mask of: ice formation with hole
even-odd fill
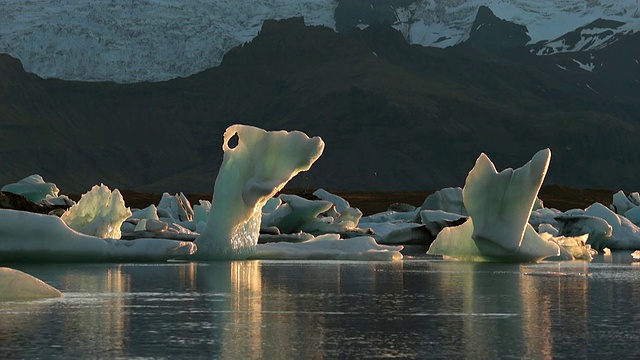
[[[324,142],[318,137],[309,138],[306,134],[298,131],[279,131],[269,132],[255,127],[243,125],[232,125],[225,131],[223,145],[224,157],[214,187],[214,194],[206,227],[195,241],[198,247],[197,259],[244,259],[255,252],[260,230],[263,205],[280,190],[299,172],[308,170],[324,151]],[[237,145],[232,147],[231,142],[237,139]]]

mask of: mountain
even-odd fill
[[[377,23],[387,22],[400,31],[408,42],[425,46],[446,47],[464,42],[470,36],[479,11],[483,6],[490,9],[497,18],[519,26],[526,26],[531,45],[538,44],[534,49],[541,54],[551,54],[561,51],[587,51],[609,43],[620,34],[630,34],[640,30],[640,12],[637,0],[398,0],[247,0],[239,1],[217,0],[200,1],[190,0],[177,2],[164,0],[125,1],[90,1],[86,0],[38,1],[3,0],[0,15],[0,51],[20,59],[26,70],[46,78],[127,83],[146,81],[162,81],[191,75],[220,64],[223,57],[231,48],[250,41],[258,34],[264,20],[304,16],[307,25],[323,25],[345,33]],[[577,30],[581,38],[572,35],[564,42],[562,37]],[[589,27],[600,18],[607,23]],[[596,35],[600,40],[589,41]]]
[[[554,156],[546,183],[566,186],[636,190],[640,157],[637,139],[640,132],[640,87],[638,65],[638,33],[630,34],[609,46],[585,54],[606,65],[590,72],[579,66],[588,59],[576,59],[573,52],[539,57],[527,47],[492,49],[461,44],[445,49],[408,44],[404,36],[388,24],[374,23],[364,29],[341,34],[325,26],[307,26],[302,18],[266,21],[255,39],[226,53],[220,65],[187,77],[167,81],[126,84],[45,79],[25,71],[17,59],[4,54],[0,59],[0,184],[9,183],[36,172],[59,185],[63,192],[80,192],[101,181],[112,187],[155,192],[210,192],[222,157],[221,144],[223,130],[232,123],[244,123],[270,129],[298,129],[324,138],[327,150],[310,171],[295,178],[292,187],[344,190],[398,190],[431,189],[462,185],[477,156],[485,151],[500,168],[522,165],[540,148],[550,147]]]

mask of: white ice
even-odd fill
[[[589,234],[588,244],[594,248],[600,250],[606,248],[614,250],[635,250],[640,248],[640,228],[628,219],[615,213],[605,206],[599,203],[594,203],[585,210],[570,210],[558,216],[558,220],[562,223],[561,230],[561,235],[574,236],[585,234]]]
[[[63,214],[61,218],[70,228],[87,235],[105,238],[119,239],[121,236],[121,227],[124,221],[132,215],[130,209],[125,206],[124,200],[120,192],[116,189],[112,192],[108,187],[104,185],[99,186],[95,185],[89,192],[83,194],[79,202],[70,208]]]
[[[588,239],[588,234],[572,237],[558,236],[544,232],[539,234],[544,240],[556,242],[560,249],[560,254],[555,257],[549,257],[545,260],[564,261],[581,260],[592,261],[593,256],[597,254],[597,250],[591,249],[590,245],[586,244]]]
[[[224,158],[215,182],[213,199],[207,225],[195,242],[198,246],[197,259],[239,259],[246,258],[255,252],[261,223],[261,211],[264,204],[280,190],[299,172],[308,170],[324,151],[324,142],[318,137],[310,138],[304,133],[297,131],[290,132],[282,131],[268,132],[259,128],[243,125],[232,125],[225,131],[223,144]],[[231,144],[236,139],[238,144]]]
[[[193,254],[196,248],[194,243],[160,239],[138,239],[133,241],[100,238],[83,234],[69,228],[59,217],[5,209],[0,209],[0,261],[7,262],[14,261],[61,262],[152,261],[164,261]]]
[[[280,204],[276,209],[269,213],[262,213],[262,227],[268,227],[275,226],[283,233],[292,233],[300,231],[304,225],[311,222],[320,214],[330,209],[333,205],[331,202],[322,200],[309,200],[296,195],[284,194],[279,196]]]
[[[258,247],[256,252],[249,256],[250,259],[274,259],[297,260],[321,259],[334,260],[380,260],[389,261],[402,259],[402,246],[386,246],[377,244],[373,238],[368,236],[357,237],[348,239],[340,239],[339,235],[335,234],[326,234],[301,243],[277,243],[263,244]]]
[[[459,214],[466,217],[468,214],[463,201],[463,190],[459,187],[449,187],[437,191],[427,197],[421,207],[421,210],[441,210],[450,213]]]
[[[1,188],[0,191],[8,192],[21,195],[25,197],[29,200],[38,203],[45,199],[48,196],[54,198],[58,197],[59,190],[55,184],[51,183],[46,183],[43,178],[39,175],[34,174],[21,180],[16,183],[6,185]]]
[[[348,222],[353,224],[353,226],[357,226],[363,214],[358,208],[351,207],[348,201],[337,195],[330,193],[323,189],[318,189],[312,194],[322,200],[328,201],[334,204],[335,214],[330,214],[335,218],[335,223],[339,226],[340,223],[346,223]]]
[[[159,220],[159,219],[156,206],[152,204],[147,207],[143,209],[137,210],[132,212],[131,218],[142,219],[146,219]]]
[[[49,285],[37,278],[21,271],[5,267],[0,267],[0,301],[5,300],[17,301],[22,300],[32,300],[63,297],[63,295],[60,291]]]
[[[463,203],[470,217],[464,224],[457,227],[448,227],[442,230],[430,247],[428,254],[443,255],[461,260],[482,261],[535,262],[550,256],[559,255],[559,247],[554,243],[542,239],[528,222],[534,203],[547,171],[551,155],[550,150],[544,149],[535,154],[532,160],[519,169],[507,169],[498,173],[494,165],[485,154],[481,154],[467,177],[463,191]]]
[[[173,196],[165,192],[157,206],[158,211],[168,218],[178,221],[184,222],[191,221],[193,218],[194,212],[189,201],[182,192]]]

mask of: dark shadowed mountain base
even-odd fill
[[[640,82],[631,75],[640,73],[633,58],[640,58],[640,33],[592,54],[599,62],[617,64],[597,72],[582,71],[568,55],[534,56],[525,47],[493,50],[462,45],[444,49],[408,45],[399,33],[383,23],[341,35],[326,27],[306,27],[302,19],[266,21],[260,34],[251,42],[230,50],[220,66],[189,77],[158,83],[120,84],[46,80],[25,72],[18,60],[0,54],[0,184],[7,184],[36,173],[57,184],[63,193],[80,193],[101,182],[113,188],[159,193],[166,192],[210,193],[222,156],[222,132],[232,123],[243,123],[271,130],[300,130],[326,140],[326,151],[310,171],[291,181],[290,188],[321,188],[348,191],[406,191],[461,186],[481,151],[487,153],[499,169],[522,166],[537,151],[548,146],[553,153],[546,183],[573,187],[637,190],[640,173],[640,147],[636,146],[640,131]]]

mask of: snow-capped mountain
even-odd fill
[[[27,70],[46,77],[95,81],[108,80],[120,82],[157,81],[190,75],[219,64],[224,54],[233,47],[249,41],[257,35],[264,20],[303,16],[307,25],[321,25],[340,29],[343,24],[336,19],[338,12],[355,21],[358,28],[368,27],[370,19],[390,20],[411,44],[445,47],[460,43],[468,38],[480,6],[485,5],[499,18],[526,27],[531,46],[541,55],[572,51],[582,51],[603,47],[624,35],[633,33],[640,29],[640,0],[390,0],[386,3],[370,0],[364,8],[361,1],[339,0],[192,0],[188,1],[150,0],[128,2],[77,0],[3,0],[0,6],[0,51],[19,58]]]

